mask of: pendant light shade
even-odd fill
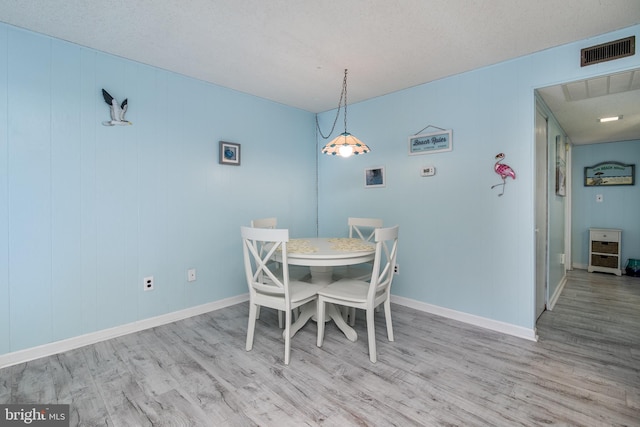
[[[369,147],[354,136],[347,132],[345,132],[340,135],[325,145],[322,151],[323,154],[332,155],[339,155],[343,157],[348,157],[352,155],[357,155],[367,153],[370,151]]]
[[[333,127],[329,135],[324,136],[320,130],[316,115],[316,124],[321,136],[325,139],[329,137],[335,128],[336,123],[340,113],[340,109],[344,106],[344,132],[325,145],[321,151],[324,154],[335,156],[348,157],[355,155],[364,154],[370,152],[370,148],[364,143],[347,131],[347,69],[345,69],[342,92],[340,98],[337,112]]]

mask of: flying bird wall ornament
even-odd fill
[[[506,183],[506,178],[510,177],[515,180],[516,176],[515,171],[511,167],[507,165],[502,163],[505,157],[505,153],[500,153],[495,156],[496,162],[494,166],[494,170],[502,179],[502,183],[496,184],[491,187],[492,189],[498,186],[502,186],[502,192],[497,196],[503,196]]]
[[[103,97],[106,103],[110,106],[111,121],[103,121],[102,124],[106,126],[123,125],[130,125],[133,124],[125,119],[125,114],[127,110],[128,104],[128,100],[126,99],[120,104],[118,104],[117,100],[110,95],[106,90],[102,89]]]

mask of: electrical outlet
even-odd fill
[[[152,276],[148,276],[143,279],[143,287],[144,291],[150,291],[154,289],[154,277]]]
[[[399,264],[395,264],[394,269],[394,273],[395,275],[399,275]]]
[[[196,280],[196,269],[189,269],[187,272],[187,278],[189,282],[192,282]]]

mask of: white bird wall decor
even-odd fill
[[[102,124],[106,126],[123,125],[131,125],[133,124],[125,119],[125,114],[127,110],[128,104],[128,100],[126,99],[119,105],[116,99],[113,98],[106,90],[102,89],[103,97],[106,103],[110,106],[111,121],[103,121]]]

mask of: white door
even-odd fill
[[[536,187],[535,198],[536,246],[536,277],[535,281],[536,285],[536,319],[542,314],[545,309],[547,300],[547,201],[548,190],[547,186],[548,168],[548,149],[547,126],[547,118],[538,111],[536,113],[535,138]]]

